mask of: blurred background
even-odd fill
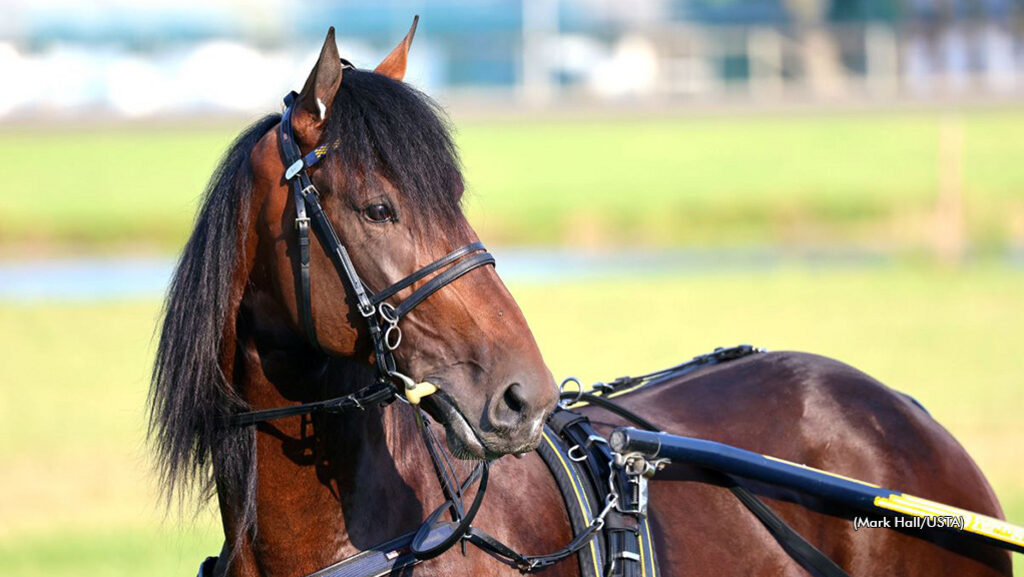
[[[330,24],[338,28],[341,55],[370,69],[405,35],[414,14],[422,15],[406,79],[438,100],[451,114],[469,185],[465,206],[474,226],[499,259],[498,269],[521,305],[557,378],[576,375],[589,382],[661,368],[719,346],[746,342],[774,350],[795,349],[833,355],[916,397],[969,449],[991,480],[1011,520],[1024,523],[1024,462],[1019,415],[1024,393],[1024,6],[1017,0],[377,0],[145,0],[3,0],[0,4],[0,566],[3,576],[192,575],[203,556],[219,551],[221,533],[213,508],[164,514],[149,467],[143,410],[162,293],[187,235],[205,182],[234,135],[302,85]]]

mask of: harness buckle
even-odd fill
[[[304,227],[308,229],[311,220],[307,217],[297,217],[295,220],[295,229],[300,231]]]
[[[303,188],[301,191],[302,196],[305,197],[309,195],[311,191],[315,196],[319,194],[314,184],[310,183],[310,184]]]

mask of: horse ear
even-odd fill
[[[293,120],[293,127],[300,142],[311,146],[318,142],[325,121],[341,83],[343,70],[335,39],[335,31],[332,26],[328,32],[317,62],[314,66],[297,100]]]
[[[375,68],[374,72],[387,76],[397,81],[403,81],[406,70],[408,53],[417,28],[419,16],[416,15],[409,31],[404,38],[379,65]]]

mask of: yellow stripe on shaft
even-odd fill
[[[993,517],[988,516],[910,495],[896,493],[886,497],[875,497],[874,502],[875,506],[903,514],[916,517],[949,516],[961,517],[963,521],[963,530],[979,535],[1019,546],[1024,548],[1024,528]]]

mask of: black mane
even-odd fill
[[[219,365],[223,333],[227,317],[233,277],[246,231],[252,191],[251,151],[255,145],[281,118],[272,114],[257,122],[244,131],[228,149],[210,181],[192,233],[184,249],[167,293],[163,313],[164,317],[152,376],[149,399],[150,420],[149,435],[155,445],[161,486],[169,498],[176,494],[183,498],[198,492],[205,500],[214,494],[211,459],[215,459],[218,475],[225,479],[246,480],[251,477],[251,432],[226,432],[218,426],[220,418],[244,405],[225,378]]]
[[[208,500],[214,493],[214,474],[221,499],[239,514],[241,527],[250,527],[254,518],[253,491],[255,479],[254,433],[252,429],[226,430],[219,425],[224,416],[247,408],[220,368],[225,327],[234,326],[235,319],[229,318],[233,279],[247,231],[253,180],[249,157],[256,142],[279,122],[279,115],[269,115],[246,129],[228,150],[211,179],[193,231],[185,247],[167,294],[149,397],[149,437],[155,446],[160,483],[168,498],[198,496]],[[325,161],[325,166],[352,175],[382,174],[402,192],[406,204],[425,222],[458,223],[463,184],[458,156],[444,115],[430,99],[407,85],[367,71],[346,70],[327,124],[323,142],[338,142],[339,146]]]

